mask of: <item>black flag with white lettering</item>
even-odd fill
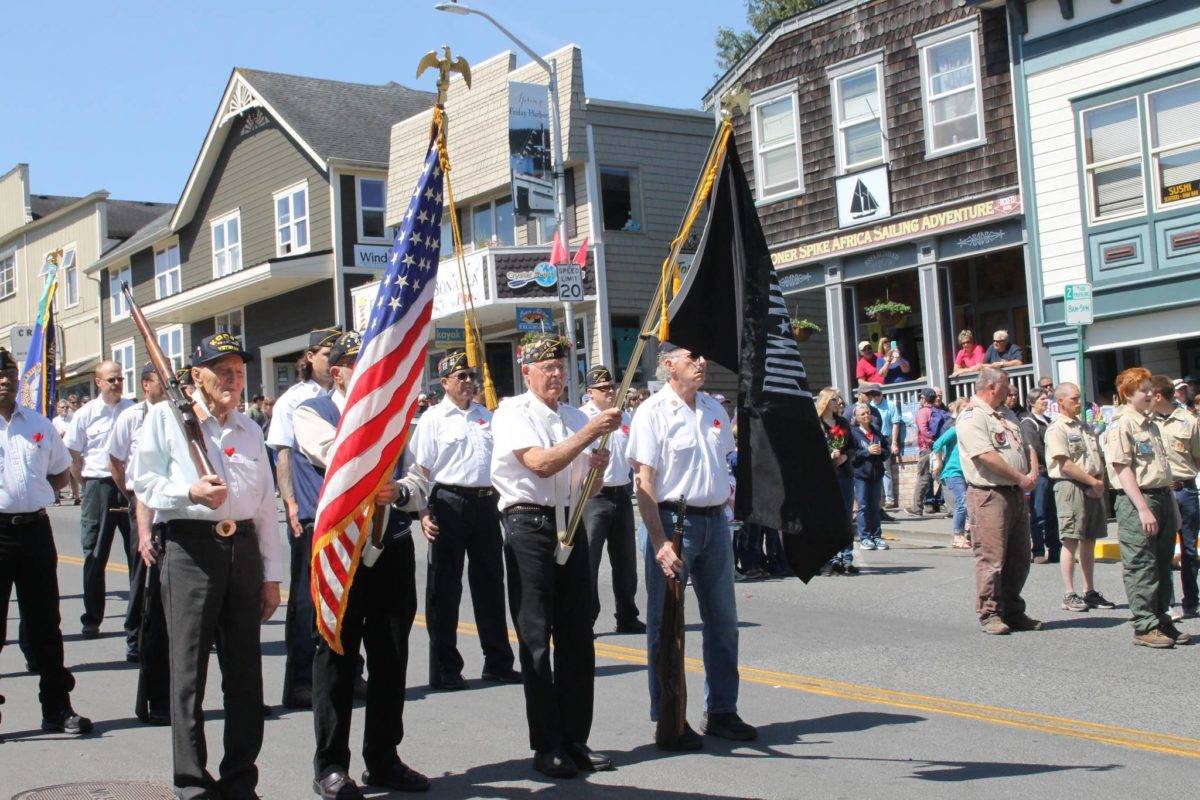
[[[669,309],[669,341],[699,353],[739,375],[737,430],[738,455],[735,512],[738,519],[781,531],[788,563],[805,583],[828,561],[851,542],[850,528],[799,350],[791,331],[790,318],[743,169],[731,138],[714,185],[704,231],[696,254]]]

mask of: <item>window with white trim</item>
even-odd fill
[[[386,205],[386,182],[382,179],[356,177],[358,236],[360,240],[373,240],[390,241],[390,232],[385,225]]]
[[[307,181],[280,191],[274,195],[276,246],[276,256],[303,254],[310,250],[309,236],[309,213],[307,199]]]
[[[920,46],[920,58],[924,107],[924,119],[927,156],[936,156],[978,145],[985,140],[981,112],[982,98],[978,37],[973,26],[971,30],[955,35],[955,31],[937,35],[935,40]]]
[[[132,287],[131,269],[128,265],[114,272],[110,272],[109,283],[110,305],[110,320],[115,321],[130,317],[130,306],[122,290],[122,283],[128,284]]]
[[[64,293],[65,307],[71,307],[77,305],[80,299],[78,270],[76,264],[76,250],[72,247],[64,249],[64,253],[61,264],[63,289]]]
[[[170,363],[173,372],[178,372],[184,365],[182,326],[176,325],[157,330],[156,336],[158,344],[164,355]]]
[[[240,211],[235,211],[211,222],[213,269],[214,277],[218,278],[226,276],[242,269],[242,261],[240,241]]]
[[[472,207],[470,227],[473,235],[473,242],[476,247],[501,246],[513,246],[515,242],[515,220],[511,196],[507,196]]]
[[[887,157],[886,138],[883,112],[882,63],[875,63],[862,68],[831,72],[832,98],[835,128],[835,148],[839,173],[841,173],[885,162]]]
[[[15,251],[0,255],[0,299],[6,298],[12,296],[16,293],[16,260]]]
[[[1137,97],[1082,112],[1084,162],[1090,215],[1092,220],[1102,220],[1142,213],[1145,209],[1144,183],[1143,179],[1139,100]]]
[[[161,299],[175,294],[181,291],[181,280],[180,253],[178,244],[173,244],[163,249],[154,251],[155,279],[155,293],[156,299]]]
[[[226,333],[239,339],[244,345],[243,330],[243,313],[242,309],[236,309],[225,313],[214,316],[214,333]]]
[[[1152,167],[1159,205],[1171,207],[1188,200],[1194,200],[1200,183],[1200,110],[1200,81],[1194,81],[1148,94]]]
[[[784,94],[769,97],[753,107],[752,118],[755,176],[757,200],[768,200],[803,192],[803,176],[796,93],[793,89]]]
[[[134,353],[134,344],[132,340],[127,340],[113,344],[111,348],[111,360],[119,365],[123,379],[123,397],[136,397],[136,387],[134,381],[135,372]]]

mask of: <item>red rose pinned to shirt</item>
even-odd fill
[[[714,419],[713,423],[713,427],[718,429],[722,426],[719,420]]]
[[[621,427],[621,431],[624,435],[628,436],[629,435],[630,427],[627,425],[622,425]]]
[[[43,434],[39,432],[32,435],[32,441],[35,443],[39,443],[43,440],[44,436]]]
[[[224,449],[224,454],[228,457],[232,457],[235,452],[235,447],[228,447]]]
[[[484,419],[481,418],[477,420],[477,424],[481,426],[485,425],[486,423]]]

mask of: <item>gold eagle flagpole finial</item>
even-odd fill
[[[721,97],[719,101],[720,113],[723,119],[730,120],[739,113],[744,114],[748,113],[750,96],[750,92],[739,84],[733,87]]]
[[[419,78],[427,69],[434,68],[439,69],[439,76],[437,84],[438,92],[437,106],[444,106],[451,73],[456,72],[461,75],[467,88],[471,88],[472,78],[469,64],[463,56],[452,58],[449,45],[443,45],[443,56],[439,59],[436,50],[432,50],[422,57],[417,66],[416,77]]]

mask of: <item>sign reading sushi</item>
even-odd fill
[[[837,178],[836,183],[838,218],[838,227],[843,228],[874,222],[891,216],[889,178],[886,165],[873,169]]]

